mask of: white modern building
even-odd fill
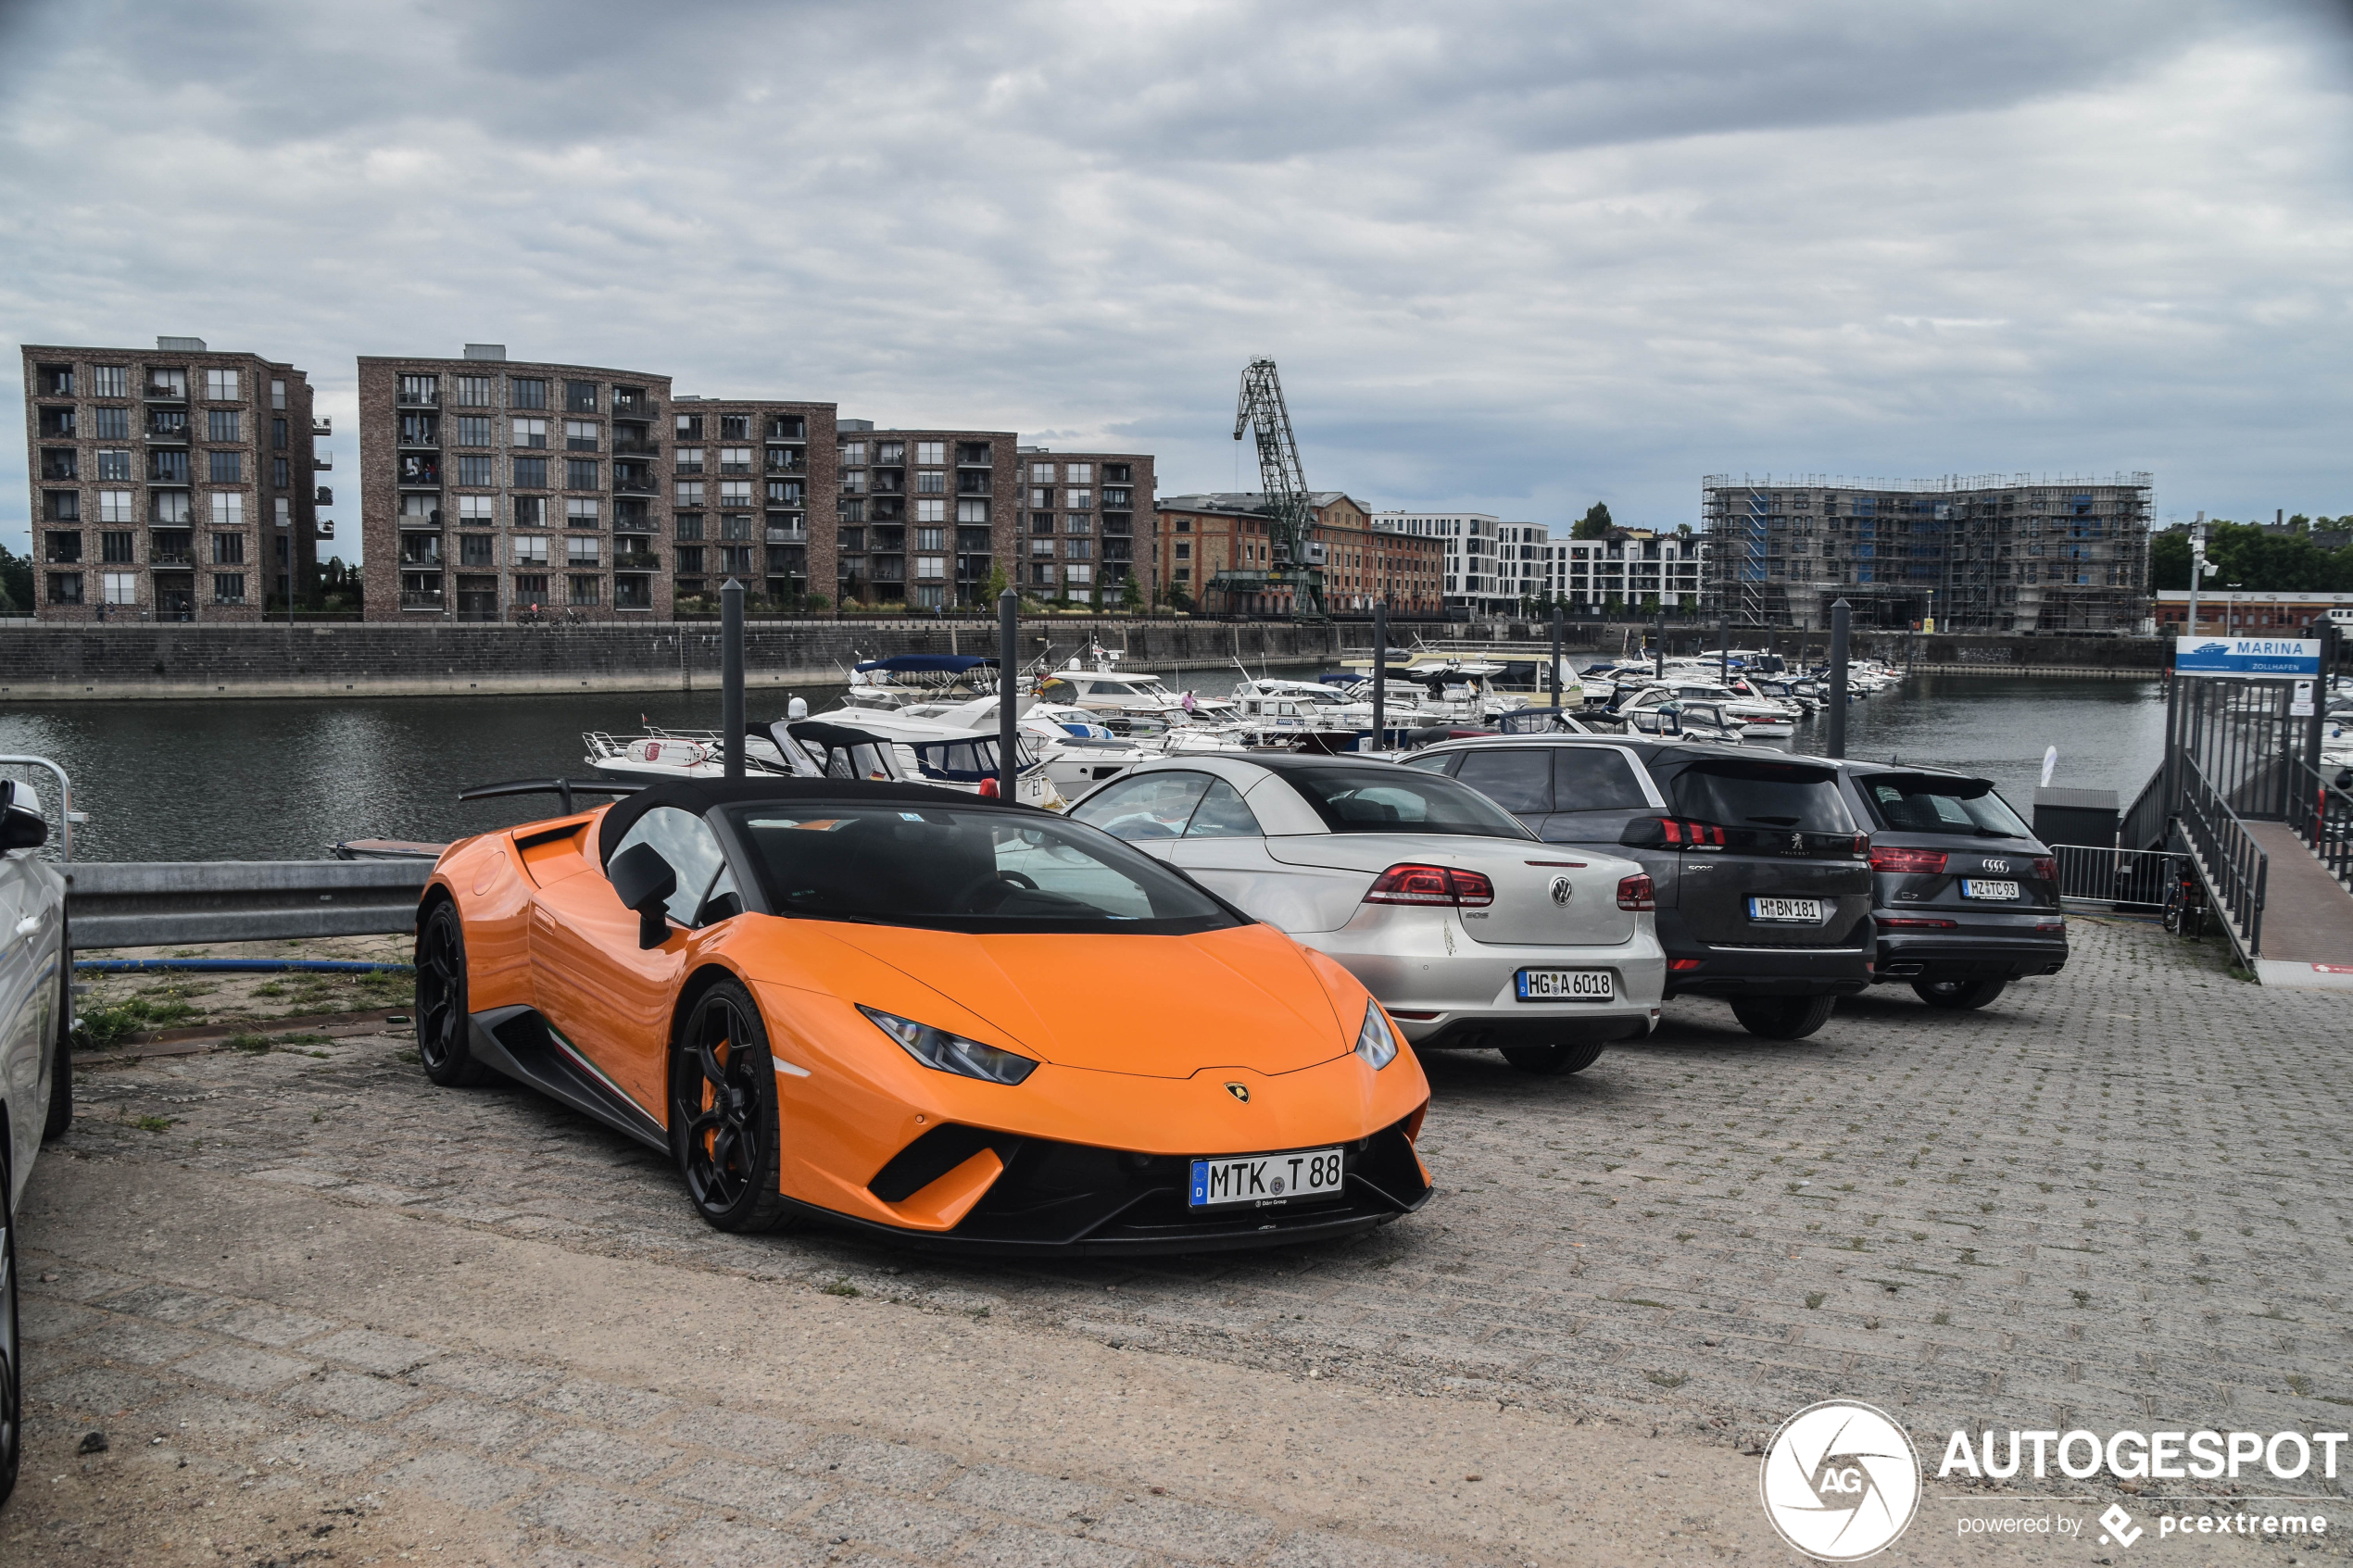
[[[1706,546],[1702,536],[1683,533],[1658,534],[1643,530],[1615,529],[1604,539],[1561,541],[1545,546],[1547,592],[1567,599],[1575,614],[1600,615],[1615,601],[1623,608],[1638,608],[1653,599],[1665,608],[1706,608]]]
[[[1504,521],[1491,514],[1403,508],[1372,513],[1372,528],[1441,539],[1445,546],[1441,595],[1446,608],[1466,609],[1475,615],[1509,614],[1518,609],[1520,599],[1538,591],[1533,585],[1541,580],[1542,556],[1549,531],[1544,525]]]

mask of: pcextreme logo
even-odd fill
[[[1870,1558],[1896,1540],[1912,1522],[1921,1496],[1921,1469],[1918,1453],[1903,1428],[1878,1408],[1854,1401],[1828,1400],[1803,1409],[1782,1425],[1767,1450],[1760,1475],[1760,1493],[1767,1515],[1780,1535],[1794,1548],[1818,1561],[1845,1562]]]

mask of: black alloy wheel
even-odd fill
[[[487,1082],[493,1074],[473,1058],[471,1048],[466,972],[462,922],[454,904],[445,898],[434,905],[419,935],[415,953],[416,983],[416,1021],[419,1058],[430,1081],[444,1087],[473,1086]]]
[[[21,1343],[12,1187],[4,1149],[0,1149],[0,1503],[5,1503],[15,1486],[20,1467],[23,1445]],[[5,1137],[5,1127],[0,1127],[0,1137]]]
[[[726,978],[713,983],[695,1002],[680,1029],[672,1052],[670,1123],[674,1154],[690,1198],[704,1220],[717,1229],[756,1233],[786,1227],[790,1207],[779,1192],[781,1125],[774,1066],[757,1005],[742,985]]]
[[[2006,978],[1914,982],[1913,988],[1922,1001],[1933,1008],[1954,1010],[1972,1010],[1985,1007],[2003,994],[2008,983]]]
[[[1776,997],[1743,998],[1732,1001],[1731,1008],[1736,1019],[1749,1033],[1769,1040],[1793,1040],[1806,1037],[1818,1030],[1831,1017],[1836,999],[1833,996],[1783,997]]]
[[[53,1033],[50,1096],[42,1134],[44,1144],[65,1135],[71,1123],[73,1111],[71,1093],[73,1077],[73,955],[68,934],[61,925],[57,1010]]]
[[[1512,1067],[1523,1073],[1541,1076],[1568,1075],[1583,1071],[1600,1059],[1605,1047],[1603,1044],[1565,1045],[1500,1047],[1502,1056]]]

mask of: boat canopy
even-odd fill
[[[947,655],[902,655],[881,659],[862,661],[853,667],[858,672],[878,671],[900,673],[964,673],[976,669],[996,667],[996,659],[983,657]]]

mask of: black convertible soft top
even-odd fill
[[[667,806],[700,815],[713,807],[774,801],[839,800],[845,803],[902,801],[968,809],[988,809],[1036,813],[1037,808],[1008,803],[958,790],[906,783],[830,779],[766,778],[736,780],[680,780],[664,782],[637,790],[618,801],[606,812],[598,831],[598,859],[606,863],[635,823],[650,809]]]

